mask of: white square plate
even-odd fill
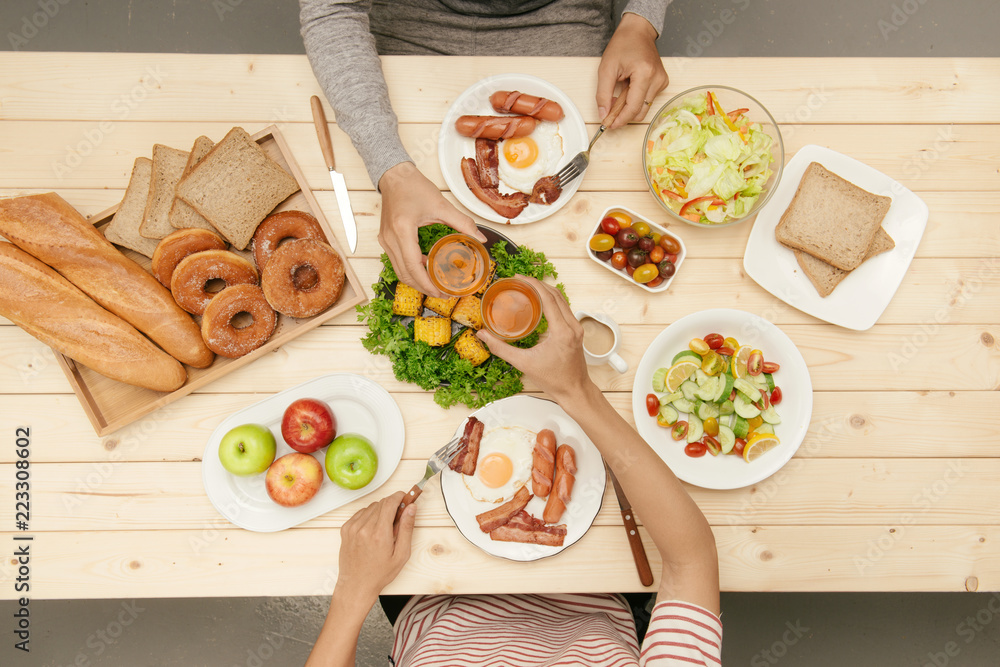
[[[927,224],[929,213],[926,203],[897,181],[871,167],[848,156],[818,145],[806,145],[785,166],[781,181],[770,202],[758,215],[748,241],[744,258],[744,267],[748,275],[767,291],[788,304],[808,314],[836,325],[859,331],[871,328],[885,310],[907,271]],[[799,266],[793,252],[776,241],[774,230],[794,196],[805,170],[811,162],[817,162],[846,180],[872,193],[892,197],[892,203],[881,225],[896,243],[894,249],[867,260],[843,280],[829,296],[822,298]]]

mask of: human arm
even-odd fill
[[[621,21],[604,51],[598,70],[598,81],[596,99],[600,118],[604,118],[611,107],[615,88],[619,81],[629,80],[629,89],[626,106],[609,128],[614,129],[620,127],[633,120],[641,120],[647,112],[647,101],[652,102],[656,95],[666,87],[669,80],[656,46],[656,40],[662,30],[665,12],[670,0],[631,0],[623,11]]]
[[[491,352],[522,370],[529,379],[554,399],[581,427],[598,448],[618,479],[653,540],[662,559],[662,572],[657,601],[675,599],[693,603],[719,614],[718,557],[713,533],[705,517],[667,465],[612,407],[589,377],[582,348],[583,330],[558,291],[533,279],[527,278],[539,292],[549,327],[546,337],[534,348],[522,349],[508,345],[483,330],[478,334],[488,345]]]
[[[327,617],[305,667],[345,667],[354,665],[358,637],[364,620],[384,587],[393,581],[409,558],[416,508],[414,504],[407,506],[395,531],[393,525],[396,511],[404,494],[398,492],[359,511],[346,522],[340,530],[341,540],[338,576]]]

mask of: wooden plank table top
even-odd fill
[[[811,428],[796,456],[772,479],[732,492],[689,488],[717,534],[723,591],[1000,591],[1000,210],[1000,59],[754,59],[754,67],[730,58],[667,59],[672,85],[652,102],[652,111],[680,90],[707,83],[730,85],[754,94],[780,122],[788,158],[806,143],[822,144],[874,166],[916,192],[931,208],[927,230],[902,285],[876,326],[862,333],[823,323],[777,300],[744,274],[741,261],[750,224],[714,231],[675,226],[690,254],[670,291],[656,296],[628,286],[588,261],[581,248],[589,229],[606,206],[623,205],[663,225],[667,219],[645,187],[640,156],[643,122],[604,136],[573,201],[545,222],[503,229],[517,242],[545,252],[556,265],[575,308],[609,311],[623,327],[623,356],[633,369],[656,334],[682,316],[710,307],[733,307],[759,313],[787,332],[808,363],[816,396]],[[443,411],[417,386],[397,382],[384,358],[370,356],[359,343],[365,329],[348,312],[265,357],[107,437],[96,437],[49,348],[0,317],[0,541],[14,545],[15,428],[31,426],[31,594],[35,599],[327,594],[336,580],[339,528],[356,509],[418,480],[427,457],[469,413],[463,406]],[[309,112],[309,95],[321,93],[305,56],[0,53],[0,197],[55,190],[87,216],[120,202],[134,160],[158,142],[186,149],[199,134],[218,139],[235,124],[254,132],[273,122],[281,129],[341,244],[347,246]],[[388,483],[375,493],[293,529],[271,534],[250,533],[227,522],[210,505],[201,482],[200,458],[208,435],[227,415],[276,392],[328,372],[364,373],[390,390],[407,424],[403,461]],[[537,592],[641,590],[610,484],[597,520],[583,540],[557,557],[523,565],[489,557],[463,539],[446,513],[436,480],[422,494],[410,563],[386,592]],[[593,131],[597,59],[387,57],[382,61],[404,142],[417,164],[444,191],[436,151],[441,118],[456,95],[484,76],[511,71],[541,74],[571,96]],[[361,235],[353,265],[369,291],[378,274],[380,200],[346,134],[332,127],[338,169],[345,173]],[[632,374],[591,366],[594,379],[629,423]],[[8,556],[0,559],[0,597],[13,597],[18,565]],[[661,564],[648,535],[641,529],[654,572]]]

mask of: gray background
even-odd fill
[[[1000,613],[1000,594],[793,594],[723,593],[724,665],[807,667],[879,666],[994,667],[1000,663]],[[327,604],[324,598],[231,598],[225,599],[32,601],[32,650],[29,656],[12,649],[12,602],[0,602],[0,665],[257,666],[302,665],[319,630]],[[1000,56],[1000,3],[992,0],[843,0],[834,3],[803,0],[674,0],[659,42],[661,54],[699,56]],[[21,32],[25,19],[39,10],[39,0],[1,0],[0,5],[0,50],[234,53],[302,53],[295,0],[40,0],[59,9],[47,25],[24,43],[10,36]],[[366,623],[359,647],[359,665],[384,665],[392,633],[380,609],[375,608]],[[720,32],[712,22],[724,8],[735,9],[739,18]],[[117,624],[120,617],[131,622],[123,628]]]

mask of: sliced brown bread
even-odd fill
[[[790,248],[802,251],[843,270],[853,270],[862,262],[891,204],[891,198],[870,193],[829,171],[818,163],[812,162],[806,170],[791,203],[782,216],[775,230],[775,236],[779,242]]]
[[[139,230],[141,235],[153,239],[161,239],[176,230],[169,223],[169,213],[175,194],[176,186],[182,175],[188,159],[189,153],[156,143],[153,148],[151,185],[142,223]]]
[[[241,127],[234,127],[178,185],[176,194],[204,217],[237,249],[242,250],[246,248],[260,222],[281,202],[300,188],[292,176],[269,157],[263,149]]]
[[[105,237],[114,244],[125,247],[151,258],[159,241],[140,236],[139,230],[148,198],[152,172],[152,161],[145,157],[140,157],[135,160],[129,183],[123,199],[110,223],[103,230]]]
[[[213,226],[187,203],[175,196],[168,217],[169,222],[174,229],[199,228],[214,232],[218,232]],[[187,176],[193,169],[208,153],[214,145],[213,141],[205,136],[200,136],[195,141],[186,163],[182,177]]]
[[[822,298],[827,296],[852,272],[842,270],[799,250],[795,250],[794,254],[802,270],[816,288]],[[873,242],[865,256],[864,261],[893,249],[895,244],[892,238],[880,227],[877,231]]]

